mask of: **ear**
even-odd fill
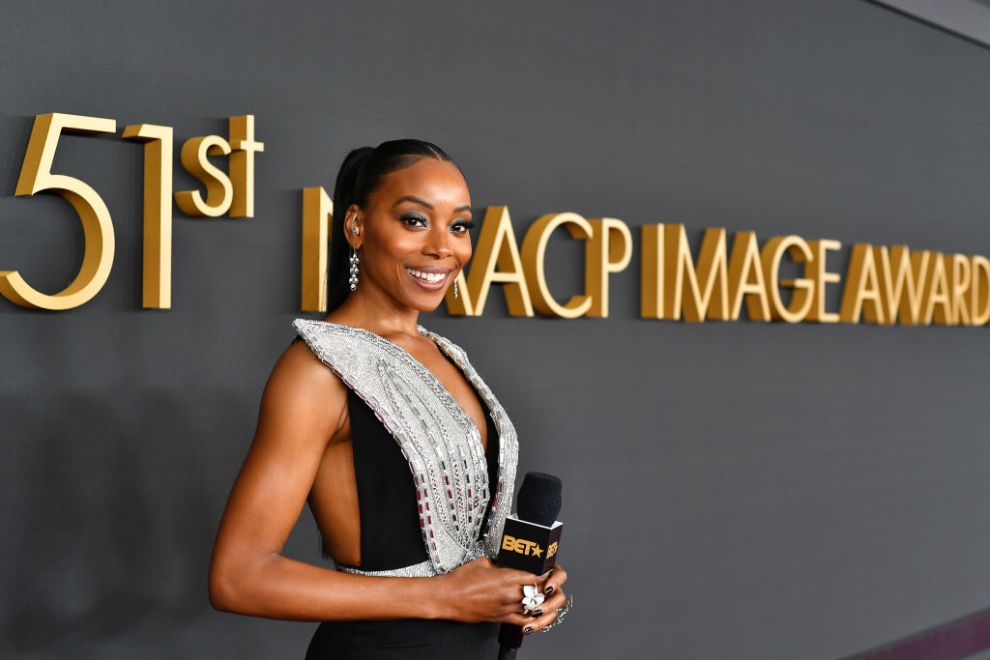
[[[344,231],[346,240],[356,249],[360,249],[362,243],[364,238],[364,225],[363,212],[357,204],[352,204],[348,207],[344,222]]]

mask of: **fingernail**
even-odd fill
[[[540,609],[536,609],[538,610],[535,610],[530,613],[532,617],[538,617],[542,615],[544,610]]]
[[[527,635],[533,631],[532,626],[528,626],[523,629],[523,635]]]
[[[547,595],[551,594],[554,591],[554,587],[555,586],[551,585],[546,588],[544,593]]]

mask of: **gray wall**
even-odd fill
[[[266,150],[257,160],[257,217],[247,221],[175,218],[173,309],[140,310],[141,147],[112,138],[65,138],[55,161],[59,172],[82,175],[104,195],[114,216],[118,251],[110,281],[95,300],[69,313],[30,312],[0,301],[0,656],[39,658],[301,657],[315,624],[255,619],[214,612],[207,601],[206,574],[213,537],[228,491],[255,429],[258,400],[270,368],[290,340],[297,311],[302,186],[328,186],[347,149],[396,137],[428,138],[451,152],[467,173],[475,207],[507,203],[518,235],[540,214],[561,211],[621,218],[633,228],[638,245],[628,271],[613,277],[611,319],[509,319],[499,290],[480,319],[450,318],[441,309],[420,321],[464,346],[515,422],[521,441],[520,470],[554,471],[565,480],[563,563],[576,609],[560,631],[526,640],[527,655],[693,658],[836,658],[990,607],[988,499],[988,329],[748,323],[690,325],[638,319],[639,224],[684,221],[696,241],[705,226],[755,230],[761,238],[783,233],[978,254],[990,253],[988,166],[990,52],[870,3],[854,1],[539,3],[326,3],[313,0],[282,9],[271,3],[34,2],[5,6],[0,24],[0,269],[16,268],[43,291],[60,290],[78,270],[82,234],[69,206],[55,197],[12,197],[34,114],[56,111],[175,126],[177,140],[226,130],[226,116],[253,112]],[[561,296],[581,287],[580,246],[554,236],[550,283]],[[286,553],[318,563],[315,527],[305,511]],[[192,187],[177,167],[176,190]]]

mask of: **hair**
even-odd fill
[[[328,313],[341,305],[349,295],[349,245],[344,234],[344,222],[348,208],[353,204],[365,209],[371,195],[378,189],[385,175],[408,166],[425,157],[430,157],[457,165],[445,151],[432,143],[416,139],[397,139],[383,142],[374,148],[366,146],[351,150],[344,159],[336,178],[334,189],[327,290]]]

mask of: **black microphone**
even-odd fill
[[[556,520],[561,507],[562,481],[556,476],[538,472],[529,472],[525,475],[517,500],[517,513],[506,517],[499,553],[495,562],[497,566],[520,569],[541,576],[555,565],[563,523]],[[499,660],[514,659],[523,639],[522,627],[512,624],[502,623],[499,635]]]

